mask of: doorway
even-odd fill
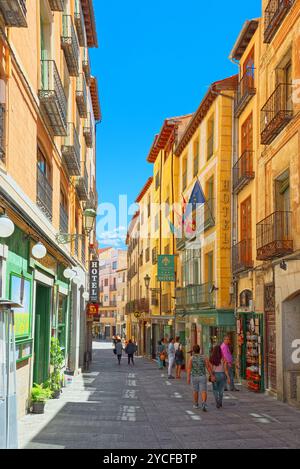
[[[41,384],[47,380],[49,376],[50,339],[50,321],[51,299],[51,288],[45,286],[37,283],[36,290],[36,298],[35,321],[35,326],[34,339],[35,343],[34,350],[34,368],[33,379],[34,383]]]

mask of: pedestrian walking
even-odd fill
[[[175,352],[175,356],[176,374],[176,379],[181,379],[181,376],[182,368],[184,364],[184,357],[183,348],[181,344],[179,344],[179,348],[178,346]],[[174,345],[175,347],[175,344]]]
[[[172,374],[172,370],[175,363],[175,351],[174,342],[175,342],[173,338],[170,338],[168,349],[168,379],[175,379],[175,378]]]
[[[227,363],[228,367],[228,371],[230,378],[230,391],[235,392],[233,391],[239,392],[239,389],[236,388],[234,380],[234,364],[233,351],[231,345],[231,340],[229,336],[226,336],[221,346],[221,348],[222,356]],[[226,384],[225,387],[225,391],[227,391],[228,390]]]
[[[180,338],[178,335],[175,339],[174,346],[175,348],[175,352],[179,349],[181,345],[180,342]]]
[[[121,339],[117,340],[115,350],[116,350],[116,354],[118,359],[119,366],[121,363],[122,356],[123,350],[123,346],[121,340],[119,340]]]
[[[210,375],[211,371],[208,358],[201,354],[200,355],[201,350],[199,345],[194,345],[193,350],[193,354],[189,361],[187,371],[187,381],[190,386],[191,382],[193,387],[194,409],[199,409],[199,396],[201,393],[202,403],[201,407],[203,412],[207,412],[207,371]]]
[[[214,396],[216,401],[216,405],[218,409],[222,408],[223,404],[223,398],[226,381],[230,384],[230,378],[227,361],[223,357],[221,346],[217,345],[213,349],[210,359],[210,379],[212,383]]]
[[[129,341],[125,349],[125,353],[128,355],[128,365],[129,367],[132,362],[133,367],[134,365],[134,354],[136,353],[137,349],[136,344],[134,344],[132,340],[129,340]]]
[[[162,370],[164,367],[164,362],[166,359],[166,353],[165,348],[164,341],[162,338],[162,340],[158,342],[157,353],[157,360],[159,369]]]

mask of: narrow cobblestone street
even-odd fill
[[[77,449],[85,448],[104,449],[171,449],[234,448],[296,448],[300,446],[300,412],[267,396],[253,394],[243,390],[239,393],[227,393],[224,408],[218,411],[213,404],[212,391],[209,392],[209,413],[204,414],[199,410],[194,410],[191,404],[191,389],[186,385],[185,375],[181,382],[167,380],[166,373],[161,373],[153,362],[137,358],[135,368],[128,368],[126,357],[119,368],[108,344],[94,343],[94,360],[91,372],[78,377],[70,388],[66,388],[60,401],[50,401],[47,405],[45,415],[40,416],[28,415],[19,423],[19,440],[21,448],[40,449],[46,448]]]

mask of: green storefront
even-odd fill
[[[68,355],[68,333],[70,302],[69,286],[63,277],[64,266],[48,253],[44,259],[37,261],[31,256],[31,250],[35,242],[31,239],[17,226],[13,235],[4,242],[8,248],[8,257],[6,261],[6,296],[24,306],[15,312],[16,353],[17,363],[17,370],[22,369],[22,376],[24,376],[24,368],[28,368],[27,380],[30,388],[31,382],[42,383],[46,381],[49,376],[50,358],[50,349],[51,337],[58,337],[61,347],[65,350],[66,360]],[[33,375],[30,369],[33,365]]]
[[[208,309],[204,310],[194,310],[186,313],[186,338],[191,347],[196,344],[200,344],[203,352],[208,357],[214,346],[222,343],[225,335],[231,336],[232,345],[236,344],[235,343],[236,327],[234,310],[214,309]]]

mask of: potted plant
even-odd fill
[[[62,370],[65,363],[65,358],[58,339],[52,338],[51,340],[50,359],[51,372],[50,377],[48,384],[52,392],[52,399],[59,399],[62,391]]]
[[[51,399],[52,393],[52,392],[50,388],[43,385],[34,384],[31,395],[32,411],[32,413],[37,414],[44,414],[45,407],[47,400]]]

